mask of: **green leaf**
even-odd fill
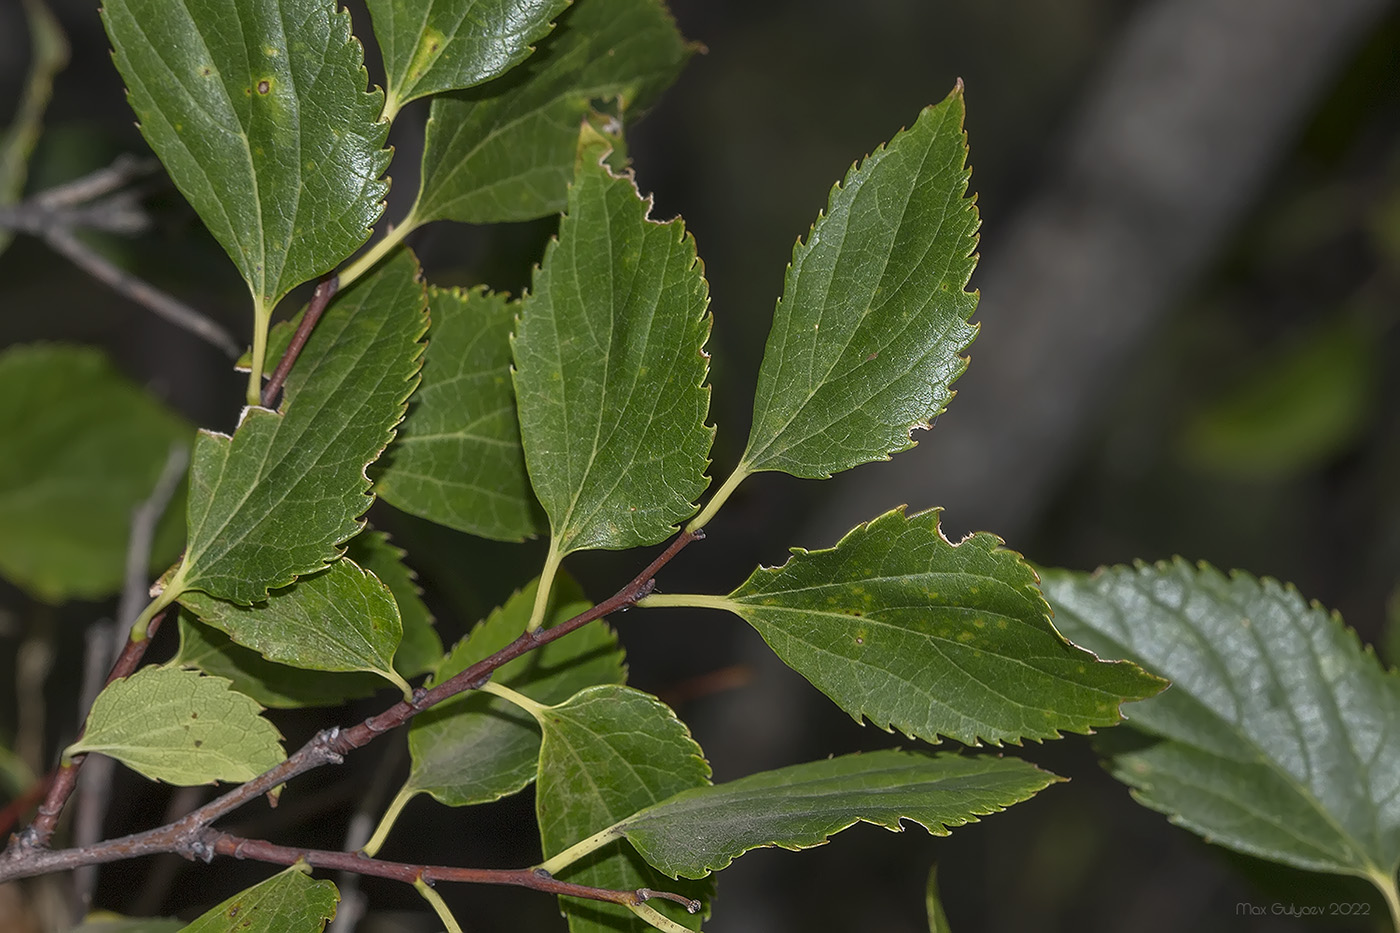
[[[502,74],[530,55],[533,43],[549,33],[554,17],[569,5],[568,0],[367,0],[387,73],[386,117],[390,118],[408,101],[444,91],[471,87]]]
[[[42,0],[23,0],[30,36],[30,65],[24,88],[10,126],[0,136],[0,206],[13,204],[20,200],[24,191],[29,161],[42,130],[43,116],[51,96],[54,77],[66,66],[69,58],[69,46],[60,24]],[[4,252],[13,238],[13,233],[0,228],[0,253]]]
[[[832,835],[863,821],[901,832],[903,819],[918,823],[935,835],[947,835],[950,827],[960,826],[1024,800],[1060,779],[1019,759],[889,750],[838,757],[759,773],[724,784],[691,788],[619,822],[612,834],[626,838],[650,864],[670,877],[700,878],[729,866],[733,859],[756,847],[773,846],[797,850],[825,844]]]
[[[444,649],[434,625],[434,618],[422,599],[415,572],[402,562],[407,552],[392,544],[387,534],[373,529],[368,529],[348,542],[346,556],[358,565],[376,576],[391,592],[396,603],[402,625],[402,638],[393,656],[393,666],[402,677],[410,678],[433,671],[443,659]]]
[[[335,915],[339,894],[334,884],[327,880],[313,880],[300,868],[295,866],[237,894],[208,911],[184,928],[184,933],[319,933]]]
[[[410,694],[412,690],[393,668],[392,659],[403,632],[398,607],[389,589],[374,576],[344,557],[321,572],[299,578],[293,585],[271,592],[266,600],[244,607],[195,591],[186,591],[179,600],[203,622],[228,634],[235,642],[255,650],[269,660],[309,670],[349,672],[362,671],[378,674]]]
[[[589,548],[621,549],[660,542],[694,511],[693,503],[708,483],[704,473],[714,430],[704,424],[710,395],[705,382],[708,359],[702,347],[709,333],[708,291],[693,241],[679,219],[659,224],[647,218],[650,202],[642,199],[630,177],[616,176],[600,161],[604,151],[599,135],[585,127],[578,171],[557,239],[548,245],[514,338],[514,378],[525,457],[533,487],[550,520],[554,554]]]
[[[370,504],[365,468],[385,449],[405,411],[405,400],[416,386],[426,320],[423,286],[417,280],[418,266],[411,253],[404,251],[336,297],[313,332],[287,381],[279,412],[250,406],[233,438],[202,430],[194,450],[188,513],[189,543],[182,565],[169,586],[175,591],[196,590],[245,605],[265,599],[269,589],[288,585],[296,576],[318,571],[341,554],[340,544],[362,528],[359,518]]]
[[[186,787],[215,781],[246,782],[279,764],[285,758],[277,729],[260,715],[261,709],[253,700],[229,689],[229,681],[192,671],[151,667],[112,682],[96,697],[82,737],[65,751],[65,756],[96,752],[115,758],[148,778]]]
[[[478,289],[467,292],[429,288],[431,324],[423,372],[423,383],[415,394],[397,440],[376,480],[376,494],[397,508],[458,530],[498,540],[520,540],[535,533],[540,523],[526,472],[510,372],[511,363],[510,334],[520,305],[504,295]]]
[[[188,439],[190,428],[182,419],[119,373],[96,348],[42,344],[15,346],[0,354],[0,437],[4,437],[4,456],[0,458],[0,574],[40,599],[50,602],[107,597],[121,588],[133,508],[151,495],[172,444]],[[169,510],[171,521],[163,524],[152,554],[153,567],[165,567],[178,555],[179,543],[178,508]]]
[[[930,868],[926,885],[925,902],[928,925],[930,933],[951,933],[951,928],[942,905],[938,881],[937,863]]]
[[[1157,694],[1163,683],[1130,664],[1107,664],[1062,639],[1053,626],[1033,569],[992,534],[977,533],[954,545],[941,535],[938,509],[907,517],[896,509],[852,530],[834,548],[816,551],[793,548],[793,556],[782,568],[760,568],[728,597],[712,601],[749,621],[780,657],[854,717],[934,743],[944,735],[966,744],[1056,738],[1062,730],[1083,733],[1119,722],[1119,703]]]
[[[179,617],[180,644],[177,653],[167,666],[201,670],[205,673],[229,680],[233,690],[248,696],[266,708],[291,708],[340,705],[346,701],[371,695],[385,686],[383,678],[373,674],[312,672],[267,660],[255,650],[239,645],[219,630],[196,621],[187,610],[182,610]]]
[[[547,858],[639,811],[687,789],[709,784],[710,768],[686,727],[664,703],[645,693],[624,686],[603,685],[586,688],[564,703],[539,711],[544,738],[540,754],[536,806],[543,850]],[[614,845],[599,850],[556,873],[561,880],[617,890],[652,887],[703,899],[709,890],[707,885],[680,885],[665,879],[629,849]],[[604,931],[648,931],[649,927],[621,906],[561,897],[573,933]],[[657,907],[677,922],[695,930],[702,918],[668,903]]]
[[[521,790],[536,778],[541,738],[539,728],[530,716],[503,699],[478,691],[452,698],[414,718],[409,734],[412,769],[404,793],[427,793],[448,806],[467,806],[492,801]],[[622,652],[613,631],[600,620],[502,666],[492,679],[541,703],[558,703],[593,683],[625,683],[626,675]],[[431,682],[440,683],[509,644],[525,630],[538,587],[538,579],[520,591],[471,631],[448,655]],[[562,622],[591,607],[576,584],[566,576],[556,582],[551,623]]]
[[[1228,577],[1205,564],[1195,567],[1179,559],[1174,562],[1105,569],[1091,575],[1047,570],[1044,585],[1062,631],[1103,656],[1129,658],[1172,680],[1172,688],[1157,698],[1128,707],[1132,728],[1155,738],[1111,754],[1111,769],[1143,803],[1217,844],[1304,869],[1365,877],[1393,892],[1395,872],[1400,865],[1400,801],[1395,780],[1400,771],[1400,674],[1385,670],[1336,615],[1304,600],[1293,588],[1236,571]]]
[[[579,124],[589,114],[592,100],[618,100],[628,118],[641,113],[675,79],[691,53],[661,0],[579,0],[527,63],[502,78],[469,91],[455,92],[434,98],[427,128],[418,199],[412,216],[415,224],[448,219],[476,223],[526,220],[559,212],[565,207],[567,187],[574,173]]]
[[[331,269],[363,243],[382,210],[387,184],[380,179],[390,154],[382,148],[388,124],[377,121],[383,94],[368,92],[361,45],[350,33],[350,15],[332,0],[202,0],[197,4],[174,4],[161,0],[106,0],[102,7],[103,20],[142,132],[181,190],[248,282],[257,306],[268,310],[292,288]]]
[[[737,473],[777,470],[801,477],[820,478],[912,447],[911,428],[925,427],[944,410],[952,394],[950,385],[967,366],[961,354],[977,332],[967,321],[977,303],[976,293],[964,290],[976,262],[978,216],[972,199],[964,197],[968,180],[961,85],[940,104],[926,108],[914,124],[849,171],[844,182],[832,188],[828,208],[794,250],[759,374],[750,439]]]

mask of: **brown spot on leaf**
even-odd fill
[[[258,81],[257,90],[259,94],[265,95],[270,92],[270,81],[266,79]]]

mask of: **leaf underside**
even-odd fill
[[[334,884],[327,880],[313,880],[299,867],[291,867],[269,879],[239,893],[207,911],[184,929],[184,933],[306,933],[319,933],[335,915],[339,894]]]
[[[1132,729],[1158,740],[1128,751],[1105,746],[1113,775],[1133,787],[1139,800],[1215,843],[1304,869],[1393,880],[1400,858],[1400,675],[1383,667],[1336,615],[1305,601],[1294,588],[1239,572],[1230,574],[1178,561],[1104,569],[1091,575],[1047,570],[1044,585],[1062,631],[1103,656],[1129,658],[1172,680],[1172,688],[1159,697],[1127,707]]]

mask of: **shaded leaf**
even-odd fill
[[[547,858],[639,811],[684,790],[709,784],[710,768],[687,728],[664,703],[649,695],[625,686],[604,685],[586,688],[562,704],[544,709],[539,717],[544,737],[540,755],[536,807],[543,850]],[[562,880],[617,890],[653,887],[703,899],[709,894],[708,884],[679,885],[654,871],[632,850],[615,844],[599,850],[556,873]],[[622,906],[561,897],[573,933],[604,931],[645,931],[651,928]],[[687,927],[696,930],[703,915],[689,915],[675,904],[652,901],[649,905]]]
[[[0,136],[0,206],[13,204],[20,200],[24,191],[29,161],[42,130],[43,116],[51,96],[54,77],[66,66],[69,56],[69,46],[60,24],[42,0],[22,0],[29,27],[30,65],[24,87],[10,125]],[[8,229],[0,229],[0,253],[4,252],[14,237]]]
[[[1362,876],[1393,891],[1400,854],[1400,675],[1384,669],[1338,617],[1274,581],[1236,572],[1227,577],[1209,566],[1176,562],[1105,569],[1091,575],[1047,570],[1044,585],[1062,631],[1104,656],[1129,658],[1172,680],[1172,688],[1157,698],[1128,707],[1132,728],[1157,739],[1111,754],[1111,769],[1143,803],[1218,844],[1308,870]]]
[[[849,171],[844,181],[833,188],[826,212],[815,221],[806,241],[796,243],[758,377],[751,434],[739,473],[778,470],[802,477],[818,478],[913,447],[911,428],[925,427],[945,408],[952,394],[949,386],[967,367],[961,354],[977,332],[968,322],[978,296],[964,290],[974,266],[978,216],[972,200],[964,197],[968,180],[961,85],[941,103],[924,109],[915,123]]]
[[[455,92],[434,98],[427,128],[418,200],[412,216],[415,224],[448,219],[476,223],[526,220],[555,213],[565,208],[567,186],[574,173],[579,123],[590,113],[591,100],[618,100],[629,118],[643,111],[676,77],[691,53],[661,0],[579,0],[530,60],[504,77],[469,91]]]
[[[735,858],[756,847],[773,846],[796,850],[825,844],[832,835],[863,821],[901,832],[903,819],[919,823],[936,836],[1025,800],[1060,779],[1019,759],[888,750],[845,756],[762,772],[724,784],[691,788],[619,822],[614,835],[625,837],[656,868],[671,877],[699,878],[727,867]]]
[[[458,530],[498,540],[520,540],[537,532],[540,522],[526,472],[510,372],[511,360],[510,335],[520,305],[504,295],[480,290],[464,291],[429,288],[431,325],[424,361],[423,383],[415,394],[397,440],[376,479],[376,494],[397,508]]]
[[[0,354],[0,437],[4,437],[4,456],[0,458],[0,574],[37,597],[50,602],[103,598],[121,589],[132,510],[152,493],[172,444],[187,439],[191,428],[168,408],[123,377],[96,348],[41,344],[12,347]],[[165,567],[177,556],[179,547],[178,508],[172,508],[152,551],[152,567]]]
[[[410,678],[433,671],[443,658],[444,649],[434,625],[435,620],[421,597],[416,573],[403,562],[406,552],[392,543],[386,533],[368,528],[348,542],[346,556],[378,578],[391,592],[396,603],[402,625],[402,637],[393,656],[393,667],[402,677]]]
[[[378,121],[382,93],[368,93],[360,43],[350,34],[350,15],[331,0],[204,0],[196,5],[150,0],[105,0],[101,13],[143,134],[181,190],[248,282],[257,306],[268,310],[293,287],[329,270],[364,243],[382,210],[387,184],[379,179],[390,158],[383,146],[388,124]]]
[[[183,563],[169,586],[178,591],[193,589],[245,605],[265,598],[269,589],[287,585],[298,575],[319,571],[341,553],[340,544],[362,528],[360,517],[370,504],[365,468],[385,449],[405,411],[405,400],[417,384],[421,336],[426,328],[425,300],[413,254],[403,251],[336,297],[311,335],[287,381],[279,412],[250,406],[233,438],[202,430],[194,449],[188,514],[189,542]]]
[[[112,682],[98,695],[88,716],[84,736],[66,750],[65,755],[96,752],[115,758],[148,778],[183,786],[223,781],[244,783],[279,764],[285,758],[277,729],[260,715],[261,709],[253,700],[229,689],[229,681],[192,671],[151,667]]]
[[[951,933],[951,928],[942,905],[938,881],[937,865],[935,864],[930,869],[926,886],[925,901],[927,920],[930,933]]]
[[[392,116],[405,102],[442,91],[472,87],[505,72],[531,54],[531,43],[543,38],[551,29],[553,20],[571,0],[367,0],[387,73],[386,115]]]
[[[803,675],[858,721],[864,715],[875,725],[935,743],[944,735],[966,744],[1056,738],[1062,730],[1082,733],[1120,721],[1119,703],[1154,695],[1163,683],[1130,664],[1107,664],[1062,639],[1051,624],[1049,609],[1036,586],[1036,574],[1016,552],[1002,548],[1000,539],[986,533],[975,534],[954,545],[941,535],[938,509],[910,516],[894,510],[852,530],[833,548],[815,551],[793,548],[793,557],[780,568],[759,568],[741,587],[713,604],[733,611],[753,625],[783,661]]]
[[[334,884],[326,880],[313,880],[301,869],[294,866],[266,880],[231,897],[202,915],[184,929],[184,933],[319,933],[335,915],[339,894]]]
[[[267,660],[255,650],[241,646],[217,629],[198,622],[184,609],[179,616],[180,644],[176,656],[169,662],[170,666],[194,669],[229,680],[233,689],[250,697],[264,707],[283,708],[338,705],[348,700],[369,696],[386,686],[383,677],[362,672],[348,673],[312,672]]]
[[[94,911],[87,916],[81,924],[74,928],[70,933],[177,933],[185,928],[185,923],[177,919],[148,917],[125,917],[105,911]]]
[[[309,670],[326,671],[364,671],[381,675],[408,693],[410,688],[391,666],[403,630],[398,608],[388,587],[347,558],[339,559],[321,572],[301,577],[293,585],[270,592],[267,599],[244,607],[195,591],[186,591],[179,600],[204,623],[221,630],[238,643],[255,650],[269,660]]]
[[[541,738],[538,725],[529,715],[499,697],[473,691],[452,698],[414,718],[408,737],[413,766],[404,793],[427,793],[448,806],[465,806],[492,801],[521,790],[536,778]],[[544,704],[561,702],[587,686],[599,683],[623,683],[627,675],[615,633],[599,620],[500,667],[491,679]],[[431,682],[438,684],[504,647],[525,631],[538,586],[538,579],[511,597],[451,650]],[[566,576],[556,581],[550,623],[562,622],[591,607],[576,584]]]
[[[557,240],[550,242],[526,300],[514,340],[514,378],[525,457],[532,485],[550,520],[554,552],[560,555],[587,548],[624,548],[660,542],[694,511],[693,503],[708,483],[704,473],[714,430],[705,425],[709,395],[705,382],[708,359],[702,348],[709,332],[708,291],[692,240],[679,219],[662,224],[647,219],[650,203],[642,199],[630,177],[616,176],[600,161],[606,146],[599,135],[585,127],[578,171]]]

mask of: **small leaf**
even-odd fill
[[[492,801],[519,791],[535,779],[539,759],[540,731],[531,717],[501,698],[474,691],[443,702],[413,719],[409,734],[412,768],[405,793],[427,793],[448,806],[467,806]],[[499,668],[492,679],[541,703],[559,703],[590,684],[626,682],[623,654],[613,631],[599,620]],[[536,579],[473,629],[448,655],[431,682],[440,683],[509,644],[525,630],[539,583]],[[591,607],[576,584],[565,575],[556,581],[551,624],[564,621]]]
[[[152,493],[171,445],[187,438],[191,429],[182,419],[120,374],[98,349],[44,344],[12,347],[0,354],[0,437],[4,437],[4,456],[0,458],[0,574],[46,602],[103,598],[121,589],[132,510]],[[163,568],[179,554],[178,510],[174,508],[158,536],[152,556],[154,568]]]
[[[184,933],[306,933],[319,933],[335,915],[339,894],[334,884],[326,880],[313,880],[300,868],[295,866],[237,894],[208,911],[184,928]]]
[[[961,354],[977,332],[967,321],[977,303],[976,293],[964,290],[974,266],[978,216],[972,200],[964,197],[968,180],[961,85],[940,104],[924,109],[913,126],[870,155],[832,190],[827,211],[816,220],[806,241],[796,244],[759,373],[750,439],[738,473],[777,470],[801,477],[820,478],[912,447],[911,428],[928,426],[952,398],[949,386],[967,367]]]
[[[387,76],[386,116],[391,117],[407,101],[444,91],[472,87],[505,72],[531,54],[531,44],[549,34],[554,17],[569,5],[568,0],[368,0],[374,31],[383,54]]]
[[[175,182],[246,279],[258,306],[269,309],[293,287],[329,270],[364,243],[382,210],[387,184],[380,179],[390,154],[382,148],[388,124],[377,121],[383,95],[368,92],[360,44],[350,33],[350,15],[331,0],[204,0],[197,4],[171,4],[162,0],[105,0],[102,15],[131,104],[140,119],[141,130]]]
[[[0,136],[0,207],[18,202],[24,191],[29,160],[41,133],[43,116],[51,96],[54,77],[68,64],[69,46],[60,24],[43,0],[23,0],[30,35],[30,65],[23,92],[10,125]],[[13,232],[0,228],[0,253],[4,252],[13,238]]]
[[[662,224],[648,219],[649,202],[642,199],[630,177],[615,176],[600,160],[604,151],[599,135],[585,127],[578,172],[556,240],[550,243],[525,301],[514,342],[514,378],[525,457],[533,487],[550,520],[554,551],[560,555],[587,548],[627,548],[660,542],[694,511],[693,503],[708,483],[705,473],[713,429],[705,425],[709,395],[704,344],[709,332],[708,291],[693,241],[679,219]]]
[[[529,220],[563,210],[569,181],[573,177],[579,124],[590,113],[591,101],[618,99],[629,119],[643,111],[674,80],[691,53],[661,0],[579,0],[530,60],[504,77],[470,91],[455,92],[434,98],[427,127],[419,196],[412,216],[416,224],[445,219],[476,223]]]
[[[336,297],[313,332],[287,381],[280,411],[249,407],[233,437],[201,431],[193,454],[188,515],[189,543],[182,565],[170,585],[177,591],[193,589],[245,605],[265,599],[269,589],[287,585],[298,575],[316,572],[341,554],[340,544],[362,528],[359,518],[370,504],[365,468],[385,449],[405,411],[405,400],[416,386],[426,320],[423,287],[417,280],[418,266],[411,253],[404,251]]]
[[[402,638],[393,656],[393,665],[400,675],[410,678],[433,671],[442,660],[444,653],[443,645],[434,627],[434,618],[422,599],[415,572],[403,562],[406,552],[392,544],[387,534],[368,528],[348,543],[346,555],[358,565],[376,576],[391,592],[396,603],[402,625]]]
[[[941,535],[937,509],[912,516],[894,510],[852,530],[834,548],[816,551],[793,548],[793,556],[782,568],[761,568],[720,604],[753,625],[778,655],[855,718],[868,717],[874,725],[936,743],[942,734],[967,744],[1054,738],[1063,730],[1082,733],[1120,721],[1119,703],[1156,694],[1163,683],[1130,664],[1106,664],[1061,638],[1052,625],[1033,570],[994,535],[979,532],[954,545]]]
[[[253,700],[230,690],[228,680],[171,668],[146,668],[108,685],[95,700],[82,738],[66,750],[66,755],[96,752],[115,758],[148,778],[186,787],[215,781],[246,782],[279,764],[285,757],[276,728],[260,715],[261,709]]]
[[[939,888],[937,864],[933,864],[930,869],[926,885],[925,902],[928,925],[930,933],[951,933],[951,928],[942,905],[942,901]]]
[[[431,325],[424,361],[423,382],[412,401],[399,436],[376,479],[376,493],[387,502],[407,512],[464,532],[499,540],[519,540],[534,535],[540,523],[525,468],[510,372],[511,362],[510,334],[520,305],[504,295],[480,290],[467,292],[429,288]]]
[[[685,790],[620,822],[615,833],[628,839],[650,864],[670,877],[700,878],[727,867],[735,858],[756,847],[773,846],[797,850],[825,844],[831,836],[861,821],[901,832],[903,819],[919,823],[934,835],[947,835],[950,827],[960,826],[1024,800],[1060,779],[1019,759],[888,750],[843,756],[759,773],[728,783]]]
[[[231,689],[248,696],[266,708],[291,708],[340,705],[348,700],[370,696],[385,686],[383,677],[360,672],[348,673],[312,672],[267,660],[255,650],[239,645],[218,629],[199,623],[184,609],[179,616],[180,645],[177,653],[167,666],[198,670],[231,681]]]
[[[686,789],[709,784],[710,768],[686,727],[665,704],[650,695],[622,686],[604,685],[586,688],[562,704],[544,709],[540,718],[544,738],[540,755],[536,807],[544,854],[547,858],[639,811]],[[561,880],[617,890],[653,887],[703,899],[709,892],[708,885],[676,885],[649,867],[631,850],[614,845],[591,854],[557,873]],[[561,897],[573,933],[647,931],[649,927],[622,906]],[[703,915],[690,915],[673,904],[653,901],[649,904],[691,929],[697,929]]]
[[[291,586],[270,592],[267,599],[246,607],[220,600],[203,593],[188,590],[179,600],[203,622],[228,634],[235,642],[255,650],[269,660],[309,670],[346,672],[364,671],[381,675],[408,693],[412,690],[393,668],[392,659],[403,632],[396,600],[385,585],[345,557],[321,572],[301,577]]]
[[[1131,727],[1158,740],[1112,754],[1111,769],[1143,803],[1217,844],[1308,870],[1362,876],[1392,890],[1400,856],[1400,801],[1395,782],[1400,772],[1400,674],[1385,670],[1336,615],[1272,580],[1236,572],[1227,577],[1209,566],[1176,562],[1105,569],[1091,575],[1047,570],[1044,587],[1062,631],[1104,656],[1129,658],[1171,679],[1172,688],[1157,698],[1130,706]]]

